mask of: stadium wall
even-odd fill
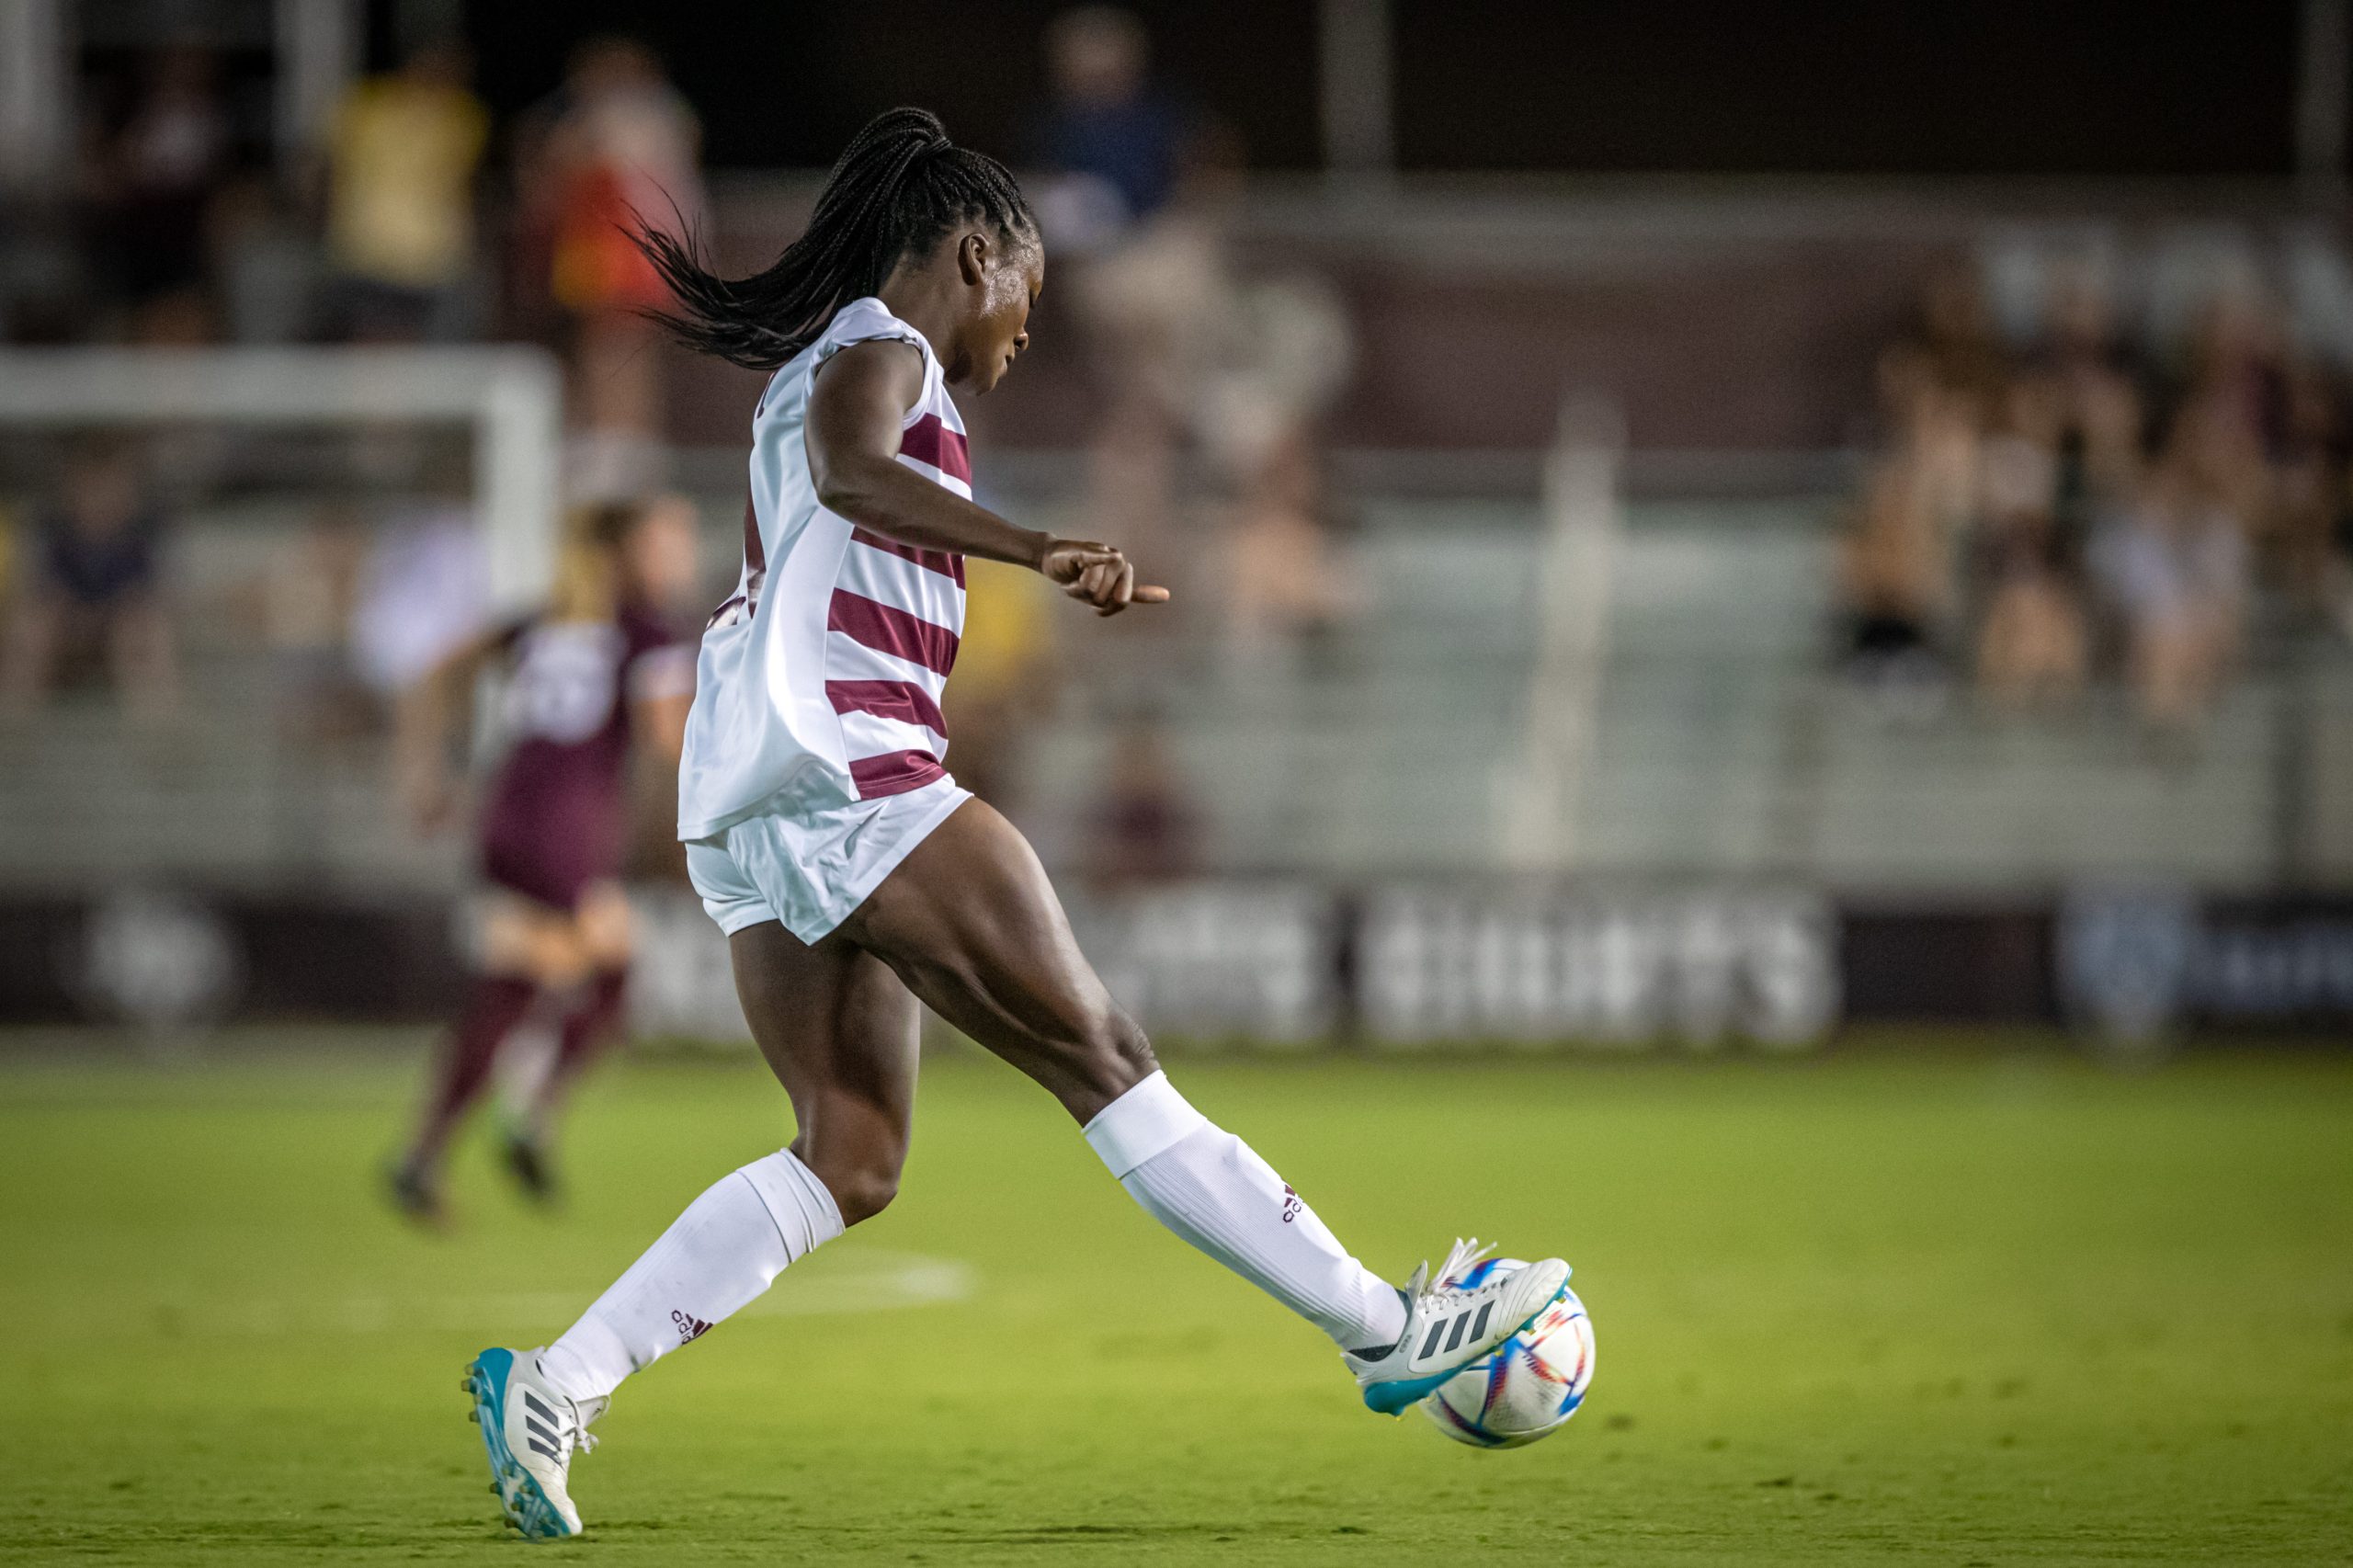
[[[1195,1046],[1404,1051],[1461,1048],[1806,1051],[1857,1025],[2066,1026],[2089,1036],[2143,1041],[2181,1036],[2353,1039],[2353,895],[2209,896],[2159,885],[2081,889],[2060,896],[1965,903],[1845,898],[1777,885],[1395,882],[1340,890],[1298,881],[1201,881],[1075,903],[1073,919],[1112,988],[1164,1040]],[[437,897],[369,901],[145,889],[90,898],[14,896],[0,902],[0,1025],[128,1025],[173,1033],[230,1021],[430,1022],[445,1015],[457,988],[459,912]],[[667,887],[642,890],[635,1027],[642,1035],[742,1039],[723,946],[691,897]]]

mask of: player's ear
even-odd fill
[[[957,254],[960,275],[964,283],[976,286],[983,281],[992,249],[988,236],[976,228],[964,233],[958,243]]]

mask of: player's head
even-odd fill
[[[700,264],[692,243],[649,231],[637,240],[678,300],[678,313],[661,317],[688,346],[749,368],[773,370],[819,336],[841,305],[881,291],[902,268],[932,269],[957,300],[958,320],[942,357],[950,379],[983,392],[994,385],[1025,341],[1028,312],[1042,277],[1042,248],[1035,221],[1016,181],[997,160],[951,142],[937,117],[925,110],[899,108],[874,118],[853,139],[829,174],[805,233],[766,271],[733,282],[716,278]]]
[[[696,582],[696,520],[693,504],[679,494],[660,494],[596,503],[578,508],[569,518],[558,558],[551,607],[559,619],[608,619],[625,601],[661,611],[691,596]]]

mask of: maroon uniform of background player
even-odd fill
[[[400,785],[413,815],[429,831],[451,818],[456,795],[448,764],[449,746],[477,677],[487,665],[503,665],[507,676],[501,715],[509,747],[487,786],[478,823],[479,914],[476,971],[463,1012],[446,1040],[418,1129],[391,1179],[395,1203],[420,1219],[441,1214],[441,1172],[449,1138],[488,1084],[504,1043],[535,1017],[557,1025],[557,1049],[513,1107],[504,1141],[507,1166],[535,1198],[553,1192],[545,1148],[548,1125],[564,1093],[620,1019],[630,951],[629,909],[618,884],[631,818],[630,756],[642,744],[674,767],[694,679],[693,650],[667,627],[660,609],[693,589],[693,516],[686,503],[671,499],[595,509],[574,523],[549,610],[487,636],[448,659],[404,703],[400,740]]]

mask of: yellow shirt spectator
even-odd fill
[[[338,112],[332,142],[328,238],[335,263],[344,273],[399,287],[425,290],[443,288],[460,278],[471,260],[473,243],[473,178],[485,147],[489,119],[482,104],[427,53],[398,74],[372,79],[351,88]]]

